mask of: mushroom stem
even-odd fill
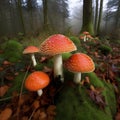
[[[58,77],[59,75],[60,77],[61,82],[64,82],[63,72],[63,68],[62,55],[60,54],[56,55],[54,57],[54,78]]]
[[[79,84],[81,80],[81,72],[77,72],[79,73],[74,73],[74,80],[73,81],[77,84]]]
[[[33,66],[36,66],[37,64],[35,57],[35,55],[33,54],[31,54],[31,58],[33,63]]]
[[[86,42],[86,34],[84,37],[84,42]]]
[[[37,91],[39,97],[40,96],[43,94],[43,90],[41,89]]]

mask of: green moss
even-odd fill
[[[105,97],[106,101],[106,102],[108,106],[111,111],[112,114],[114,115],[116,112],[116,100],[113,86],[109,83],[105,82],[107,81],[102,80],[101,81],[93,71],[92,73],[88,73],[83,76],[89,76],[90,80],[90,83],[96,87],[100,87],[104,89],[102,93]]]
[[[80,85],[73,87],[66,85],[64,87],[56,99],[57,113],[55,120],[91,120],[112,120],[114,115],[116,112],[116,102],[115,97],[114,90],[111,84],[106,83],[106,82],[101,80],[97,77],[95,73],[87,73],[89,74],[85,74],[84,73],[83,78],[86,76],[89,76],[90,80],[90,84],[94,85],[96,87],[100,87],[104,88],[102,93],[105,98],[105,102],[107,103],[104,110],[100,109],[94,102],[95,101],[92,101],[87,92],[87,90],[86,86],[80,86]],[[71,79],[68,75],[65,79]]]
[[[83,74],[83,78],[86,76],[88,76],[92,85],[94,85],[96,87],[104,87],[103,83],[102,82],[97,76],[94,72],[89,73]]]
[[[69,37],[73,42],[76,46],[78,51],[79,49],[80,51],[81,46],[81,42],[80,41],[77,37],[73,36]]]
[[[104,111],[99,108],[98,108],[88,96],[86,93],[86,90],[82,87],[78,87],[77,89],[75,88],[70,87],[66,87],[62,92],[59,97],[60,98],[56,98],[59,99],[56,104],[57,104],[57,114],[55,120],[85,120],[112,120],[112,116],[111,116],[110,112]]]
[[[62,56],[63,60],[65,60],[69,58],[72,54],[73,53],[63,53]]]
[[[80,45],[81,44],[79,39],[77,38],[79,37],[72,36],[70,37],[69,37],[73,42],[73,43],[77,45],[78,43]]]
[[[98,49],[100,50],[102,54],[107,55],[112,52],[112,48],[109,46],[105,45],[101,45]]]
[[[21,44],[18,42],[14,40],[9,40],[8,42],[4,43],[3,48],[2,48],[4,52],[4,58],[10,61],[11,62],[16,62],[20,60],[21,58],[22,60],[22,54],[23,48],[22,44]]]

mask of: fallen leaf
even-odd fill
[[[3,97],[8,90],[10,88],[6,85],[2,86],[0,88],[0,97]]]
[[[44,112],[40,112],[40,117],[39,115],[40,120],[41,120],[47,117],[47,114]]]
[[[0,71],[3,71],[4,70],[3,67],[0,67]]]
[[[90,80],[88,76],[85,77],[85,82],[89,84],[90,84]]]
[[[100,93],[96,92],[96,90],[88,90],[88,93],[91,99],[102,109],[104,109],[106,105],[105,99],[103,95]]]
[[[6,60],[3,62],[3,65],[11,65],[11,62],[10,62]]]
[[[14,80],[14,77],[10,75],[4,77],[8,80]]]
[[[50,105],[47,109],[47,114],[50,115],[54,115],[52,116],[56,115],[55,108],[56,110],[56,106],[54,105]]]
[[[12,110],[9,108],[7,108],[3,110],[0,115],[0,120],[7,120],[11,117],[12,113]]]
[[[116,118],[115,116],[115,120],[120,120],[120,113],[117,113]]]
[[[34,110],[35,109],[37,109],[40,105],[38,100],[35,100],[33,103]]]
[[[90,89],[94,92],[96,92],[95,87],[92,85],[90,85]]]
[[[51,73],[52,71],[52,69],[46,66],[44,66],[43,71],[47,73]]]

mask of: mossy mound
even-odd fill
[[[76,46],[78,51],[79,49],[80,51],[81,45],[81,43],[78,37],[72,36],[70,37],[69,37],[73,42]]]
[[[98,48],[101,52],[102,54],[107,55],[112,52],[112,48],[110,46],[104,45],[100,45],[100,47]]]
[[[23,48],[22,44],[15,40],[10,40],[4,43],[2,48],[4,52],[3,56],[4,54],[4,59],[6,59],[10,61],[11,62],[18,62],[21,58],[22,60],[22,54]]]
[[[116,102],[114,93],[114,89],[113,89],[112,85],[109,84],[105,82],[100,80],[94,73],[90,73],[88,74],[84,74],[84,76],[89,76],[90,80],[90,84],[94,85],[96,87],[103,87],[104,89],[102,93],[105,98],[106,105],[104,109],[102,109],[89,97],[86,86],[77,85],[75,86],[71,86],[65,85],[64,87],[59,94],[56,99],[56,101],[57,111],[56,109],[57,114],[55,120],[91,120],[113,120],[113,117],[116,112]]]

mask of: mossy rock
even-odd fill
[[[4,52],[4,58],[10,61],[11,62],[18,62],[21,58],[22,60],[22,54],[23,48],[22,44],[15,40],[10,40],[8,41],[3,44],[3,48],[2,48]]]
[[[91,73],[87,74],[84,74],[83,77],[88,76],[89,76],[90,80],[90,83],[96,87],[104,87],[104,89],[102,93],[105,98],[105,101],[107,105],[105,106],[104,110],[100,109],[97,104],[95,104],[93,100],[88,95],[86,86],[77,85],[74,87],[66,85],[65,84],[63,88],[61,91],[58,95],[56,99],[56,104],[57,108],[56,110],[57,114],[55,120],[91,120],[113,120],[113,116],[115,115],[116,111],[116,103],[114,91],[113,86],[109,84],[104,81],[102,81],[97,77],[95,73]]]

